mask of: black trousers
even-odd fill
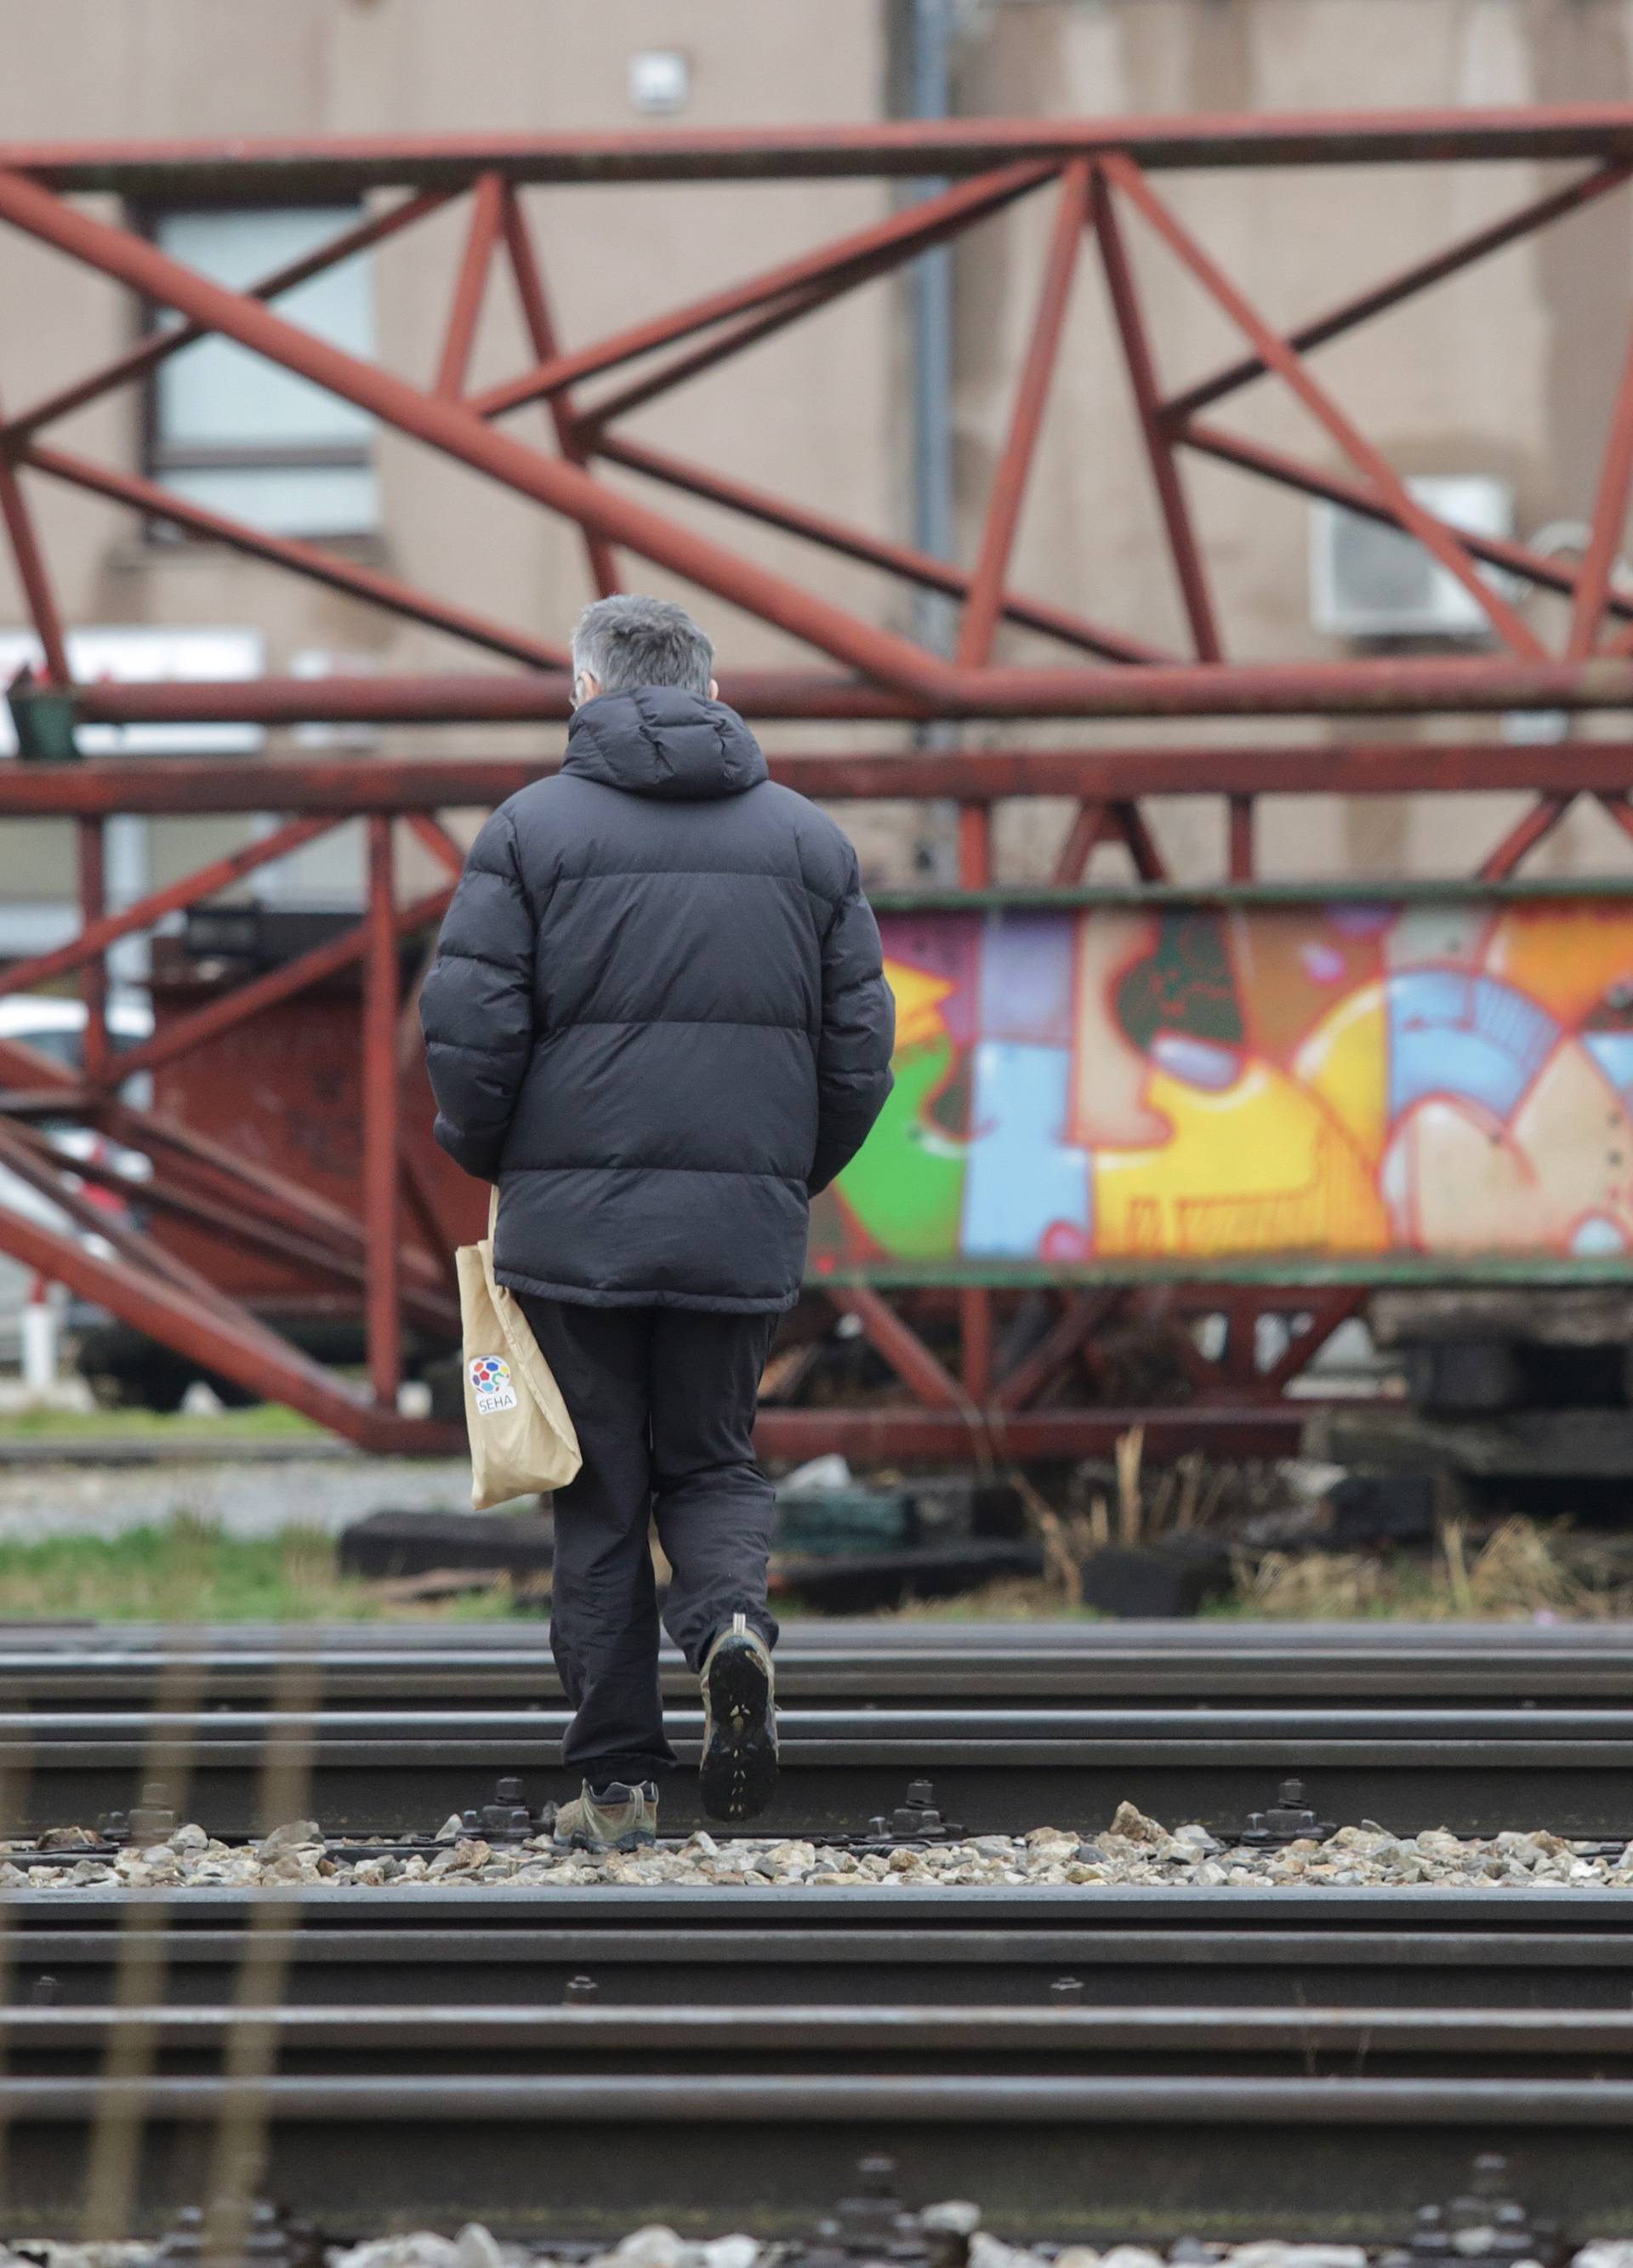
[[[676,1761],[665,1734],[658,1668],[658,1616],[649,1535],[652,1519],[673,1572],[663,1622],[695,1672],[716,1635],[739,1610],[770,1645],[778,1633],[767,1607],[767,1565],[773,1525],[773,1491],[755,1460],[751,1441],[759,1384],[777,1317],[733,1314],[659,1307],[596,1307],[523,1297],[521,1303],[573,1418],[585,1460],[580,1476],[554,1497],[555,1529],[551,1631],[553,1654],[574,1715],[563,1745],[563,1764],[595,1785],[658,1778]]]

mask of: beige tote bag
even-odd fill
[[[563,1487],[577,1476],[583,1462],[576,1431],[563,1396],[515,1296],[493,1276],[493,1239],[499,1196],[496,1188],[490,1198],[487,1238],[473,1246],[457,1248],[456,1259],[463,1331],[465,1406],[472,1464],[473,1509],[485,1511],[519,1496]]]

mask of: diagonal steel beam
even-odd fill
[[[208,335],[210,326],[190,321],[151,333],[111,364],[23,409],[0,425],[0,446],[11,447],[40,429],[133,380],[144,378],[176,352]],[[246,297],[269,301],[361,251],[369,249],[450,202],[458,192],[441,188],[411,195],[245,288]]]
[[[428,1450],[456,1454],[463,1443],[462,1429],[410,1420],[369,1404],[340,1378],[280,1340],[270,1341],[253,1317],[232,1323],[218,1310],[203,1308],[188,1293],[156,1272],[95,1254],[75,1235],[49,1231],[0,1208],[0,1250],[185,1355],[203,1368],[220,1373],[257,1395],[283,1401],[364,1448],[403,1453]]]
[[[850,291],[861,278],[849,272],[778,300],[768,309],[715,330],[699,344],[659,364],[643,376],[581,408],[574,422],[577,436],[586,446],[598,442],[607,428],[725,362],[738,357]],[[886,272],[883,262],[869,273]]]
[[[462,873],[468,848],[458,840],[434,814],[416,813],[408,815],[407,821],[409,830],[444,870],[457,879]]]
[[[1300,358],[1259,314],[1151,188],[1136,166],[1120,156],[1106,158],[1103,168],[1179,259],[1354,464],[1371,481],[1399,524],[1423,544],[1473,596],[1501,639],[1515,654],[1541,659],[1546,649],[1527,623],[1482,578],[1465,545],[1413,498],[1405,482],[1305,367]]]
[[[855,1316],[870,1344],[927,1407],[957,1410],[975,1420],[975,1414],[958,1382],[919,1336],[879,1292],[860,1285],[840,1287],[824,1284],[817,1285],[840,1312]]]
[[[1008,436],[991,482],[985,526],[960,628],[956,658],[962,666],[980,666],[989,659],[998,620],[1023,499],[1056,368],[1078,251],[1089,210],[1090,174],[1081,161],[1068,167],[1063,176],[1028,350],[1017,386]]]
[[[1482,860],[1476,871],[1479,880],[1492,882],[1504,880],[1512,874],[1533,849],[1554,830],[1575,799],[1570,795],[1557,794],[1541,797]]]
[[[59,948],[12,963],[0,971],[0,996],[36,990],[83,966],[123,937],[151,927],[169,914],[181,910],[219,892],[252,872],[310,843],[342,822],[336,817],[310,817],[289,821],[272,834],[183,877],[115,913],[85,924],[76,937]]]
[[[1119,1288],[1069,1296],[1060,1316],[1037,1345],[1009,1370],[997,1383],[994,1399],[998,1408],[1013,1412],[1028,1408],[1056,1381],[1088,1340],[1109,1321],[1125,1295]]]
[[[718,475],[642,443],[597,432],[592,446],[596,455],[758,521],[807,539],[825,548],[923,587],[965,599],[972,579],[960,569],[926,552],[886,541],[744,482]],[[1002,617],[1106,659],[1131,663],[1171,662],[1173,655],[1160,648],[1033,596],[1005,591],[999,604]]]
[[[1079,802],[1056,861],[1051,878],[1055,886],[1064,887],[1079,883],[1084,880],[1091,856],[1101,842],[1116,832],[1115,824],[1108,806],[1104,802],[1085,799]]]
[[[47,679],[59,687],[72,683],[62,622],[43,555],[14,460],[0,450],[0,523],[4,524],[28,609],[42,649]]]
[[[70,1166],[77,1178],[109,1191],[145,1211],[167,1214],[235,1252],[248,1248],[264,1255],[284,1269],[346,1287],[361,1308],[367,1272],[363,1260],[313,1226],[305,1235],[261,1218],[242,1204],[204,1195],[198,1187],[177,1185],[162,1169],[141,1180],[103,1160],[74,1158]],[[406,1249],[405,1273],[412,1272],[414,1280],[404,1284],[404,1313],[430,1333],[457,1337],[460,1320],[456,1292],[449,1297],[447,1256],[440,1248]],[[53,1103],[53,1114],[60,1118],[70,1107],[60,1095]],[[4,1106],[9,1112],[13,1099],[8,1096]]]
[[[1512,243],[1625,184],[1633,170],[1625,160],[1599,167],[1561,189],[1526,203],[1517,210],[1390,277],[1371,290],[1344,301],[1286,335],[1288,347],[1299,355],[1318,348]],[[1267,373],[1269,366],[1259,354],[1246,356],[1163,401],[1158,413],[1165,426],[1182,425],[1197,413]]]
[[[1313,1359],[1342,1324],[1367,1309],[1370,1296],[1365,1289],[1330,1295],[1312,1313],[1310,1329],[1293,1337],[1279,1359],[1257,1377],[1258,1392],[1262,1398],[1280,1397],[1289,1384],[1306,1371]]]
[[[973,216],[967,207],[908,241],[894,236],[881,249],[842,265],[734,322],[724,323],[700,344],[611,394],[602,395],[579,411],[576,423],[581,438],[599,437],[606,428],[724,362],[739,355],[863,284],[891,273],[911,258],[948,240],[998,206],[983,204]],[[919,202],[908,210],[915,218],[923,218],[927,202]]]
[[[313,1190],[159,1113],[129,1103],[119,1094],[88,1092],[64,1065],[24,1042],[0,1039],[0,1081],[42,1098],[54,1098],[56,1113],[71,1112],[127,1148],[170,1159],[191,1190],[232,1209],[233,1218],[267,1223],[286,1234],[324,1239],[334,1254],[362,1256],[362,1236],[357,1223],[346,1211]],[[403,1262],[420,1284],[439,1293],[440,1270],[430,1256],[410,1250]],[[144,1196],[158,1185],[143,1183]],[[87,1162],[86,1177],[95,1177]]]
[[[1097,168],[1093,186],[1093,211],[1103,269],[1174,571],[1198,659],[1219,661],[1222,648],[1203,559],[1173,445],[1160,422],[1159,386],[1150,335],[1105,172]]]
[[[570,659],[567,649],[501,625],[304,540],[271,534],[202,506],[137,475],[107,468],[59,450],[37,444],[24,446],[20,460],[52,477],[281,568],[408,620],[416,621],[474,646],[538,669],[564,670]]]
[[[1633,839],[1633,804],[1630,804],[1625,792],[1600,791],[1595,798],[1607,814],[1624,834]]]
[[[122,1259],[162,1276],[194,1300],[202,1310],[234,1318],[267,1342],[277,1341],[277,1335],[203,1276],[141,1231],[115,1218],[87,1195],[79,1160],[70,1158],[36,1130],[0,1124],[0,1163],[69,1217],[83,1231],[103,1239]],[[127,1182],[126,1186],[141,1201],[148,1185]]]
[[[516,192],[507,183],[504,195],[501,219],[507,254],[532,350],[542,362],[553,359],[560,350],[535,244]],[[573,464],[585,467],[588,453],[577,431],[576,410],[569,391],[553,392],[548,405],[559,453]],[[592,584],[599,595],[607,596],[620,589],[620,575],[614,549],[602,535],[586,528],[584,537]]]
[[[1258,442],[1249,441],[1212,425],[1192,423],[1177,438],[1200,453],[1317,497],[1330,501],[1385,526],[1399,526],[1395,517],[1370,488],[1314,467]],[[1568,595],[1575,593],[1580,579],[1579,570],[1516,541],[1482,535],[1443,523],[1472,556],[1541,587]],[[1611,589],[1606,599],[1606,611],[1633,617],[1633,596],[1624,596]]]
[[[173,1061],[262,1010],[326,980],[367,954],[371,931],[365,921],[167,1024],[121,1056],[121,1075],[126,1078]],[[409,935],[442,918],[452,895],[452,884],[442,886],[394,909],[393,917],[398,935]]]
[[[1627,517],[1629,490],[1633,484],[1633,342],[1629,342],[1611,419],[1593,510],[1589,543],[1582,562],[1566,651],[1570,659],[1585,659],[1597,646]]]
[[[456,280],[449,319],[433,389],[443,399],[456,400],[462,394],[508,192],[501,176],[487,172],[475,183],[469,230]]]
[[[845,276],[858,281],[877,271],[878,262],[911,257],[953,229],[962,228],[1034,188],[1056,169],[1048,164],[1024,162],[978,177],[728,288],[704,295],[668,313],[628,328],[592,345],[555,357],[473,398],[473,406],[485,416],[496,416],[719,323],[797,295],[805,286],[834,282]]]
[[[0,217],[88,265],[171,306],[525,496],[602,533],[913,699],[933,704],[951,676],[947,666],[901,637],[878,630],[835,606],[606,488],[577,467],[550,458],[491,428],[467,405],[442,401],[183,266],[151,244],[68,204],[19,174],[0,171]]]

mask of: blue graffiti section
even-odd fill
[[[989,1040],[975,1049],[972,1139],[967,1153],[963,1229],[963,1248],[973,1254],[996,1257],[1034,1256],[1045,1248],[1051,1231],[1075,1230],[1086,1250],[1091,1233],[1092,1159],[1088,1150],[1070,1143],[1068,1130],[1072,1057],[1067,1049]]]
[[[1625,1102],[1633,1103],[1633,1031],[1624,1030],[1589,1031],[1584,1035],[1584,1043]]]
[[[1398,974],[1388,983],[1390,1121],[1428,1097],[1447,1096],[1480,1104],[1505,1123],[1560,1038],[1562,1027],[1547,1012],[1499,979],[1451,970],[1431,969]]]

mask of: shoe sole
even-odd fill
[[[552,1851],[560,1855],[581,1852],[592,1854],[624,1853],[657,1847],[655,1832],[644,1830],[633,1830],[612,1841],[600,1840],[585,1834],[575,1834],[563,1841],[553,1838]]]
[[[763,1658],[754,1646],[727,1642],[716,1654],[707,1674],[710,1730],[699,1771],[702,1807],[711,1819],[739,1822],[758,1815],[769,1802],[777,1782],[778,1758],[773,1712],[771,1679]]]

